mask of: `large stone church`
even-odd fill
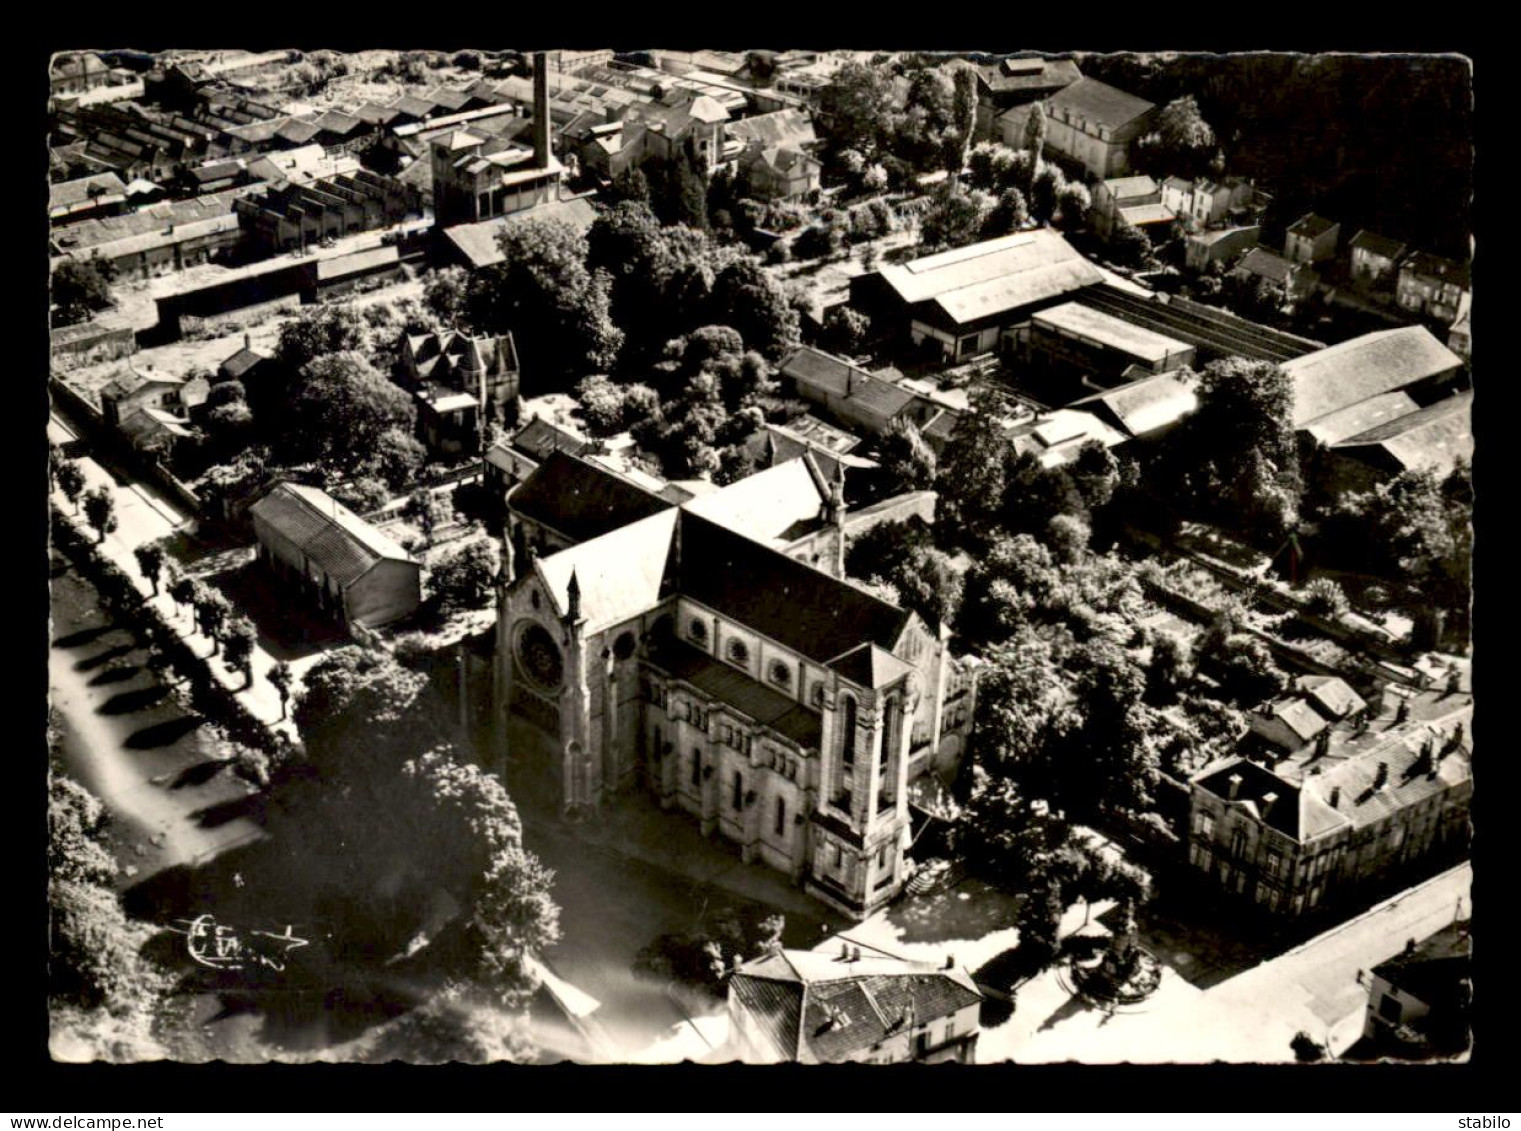
[[[905,495],[853,513],[845,506],[843,471],[809,452],[727,486],[642,483],[594,461],[556,451],[509,493],[495,665],[498,719],[504,743],[509,729],[531,727],[554,753],[566,813],[591,815],[625,789],[648,788],[667,807],[699,819],[703,832],[734,842],[746,861],[761,860],[847,914],[864,917],[901,890],[910,835],[910,782],[933,770],[951,773],[969,726],[972,680],[948,652],[948,631],[843,579],[844,542],[874,522],[933,513],[933,494]]]

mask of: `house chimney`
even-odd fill
[[[862,956],[860,948],[858,946],[852,947],[851,958],[851,962],[859,962]]]
[[[1235,800],[1237,796],[1244,779],[1240,774],[1232,774],[1227,778],[1228,790],[1228,800]]]
[[[245,332],[244,337],[244,348],[251,351],[251,333]]]
[[[536,52],[533,57],[534,87],[533,120],[533,138],[534,164],[536,168],[543,169],[548,168],[550,152],[550,112],[549,108],[547,55],[543,52]]]
[[[953,970],[955,967],[955,958],[953,954],[947,954],[944,965],[944,970]]]
[[[839,961],[849,961],[850,957],[849,945],[843,942],[841,944]]]
[[[1267,818],[1278,799],[1278,795],[1275,791],[1264,794],[1261,800],[1261,815],[1263,819]]]
[[[1388,775],[1388,761],[1379,761],[1378,768],[1374,784],[1374,789],[1380,789],[1387,783]]]
[[[1339,807],[1339,803],[1341,791],[1340,787],[1338,786],[1331,789],[1329,797],[1329,804],[1334,809]]]

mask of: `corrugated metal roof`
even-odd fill
[[[1294,423],[1297,427],[1369,397],[1404,388],[1462,365],[1461,359],[1440,342],[1423,326],[1409,326],[1370,333],[1282,363],[1282,368],[1293,381],[1295,393]]]

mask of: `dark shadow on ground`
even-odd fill
[[[91,686],[102,686],[129,680],[142,670],[141,665],[135,664],[110,667],[91,678],[87,683]]]
[[[1075,994],[1043,1021],[1037,1031],[1046,1031],[1054,1028],[1063,1021],[1087,1012],[1092,1008],[1086,1000],[1079,995]]]
[[[263,817],[264,805],[262,795],[252,794],[247,796],[233,799],[196,810],[189,815],[205,828],[214,828],[241,817],[247,816],[257,821]]]
[[[53,646],[64,649],[75,648],[94,641],[111,630],[111,626],[107,624],[78,630],[59,637],[53,641]]]
[[[99,714],[116,715],[133,713],[151,706],[168,697],[168,688],[156,684],[150,688],[120,692],[104,702],[96,709]]]
[[[294,660],[317,653],[346,641],[348,636],[342,625],[324,615],[295,591],[290,583],[283,583],[264,565],[255,559],[202,579],[218,590],[254,624],[262,647],[277,660]]]
[[[113,660],[129,654],[133,649],[133,645],[129,643],[119,643],[94,656],[75,662],[74,670],[81,672],[87,672],[103,666]]]
[[[205,784],[231,763],[224,760],[209,760],[186,768],[180,773],[169,787],[172,791],[187,787]]]
[[[128,748],[141,750],[169,746],[206,723],[207,719],[198,715],[186,715],[146,726],[136,731],[123,740],[123,745]]]

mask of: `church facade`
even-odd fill
[[[969,717],[969,681],[949,653],[946,632],[831,572],[844,556],[834,549],[848,534],[841,485],[828,483],[803,459],[782,463],[723,489],[677,502],[609,483],[609,471],[557,452],[509,496],[511,521],[499,594],[496,670],[498,716],[504,738],[512,727],[533,727],[555,753],[564,812],[590,816],[622,791],[641,788],[735,846],[744,860],[764,862],[837,909],[863,918],[898,893],[904,881],[911,781],[960,754]]]

